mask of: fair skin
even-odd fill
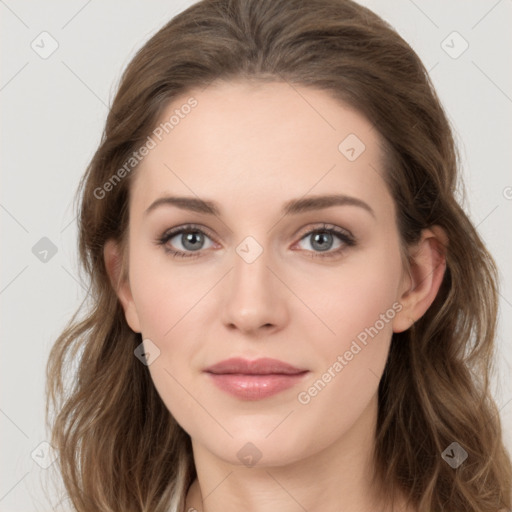
[[[385,509],[371,482],[372,460],[377,413],[377,391],[393,333],[406,330],[425,313],[437,294],[446,265],[439,249],[444,234],[437,228],[425,230],[419,243],[410,250],[410,271],[402,265],[394,202],[382,177],[384,173],[379,135],[365,117],[320,91],[279,82],[256,85],[243,82],[222,82],[193,93],[199,104],[142,160],[131,188],[127,280],[118,283],[120,250],[112,240],[105,245],[105,261],[130,327],[157,346],[161,353],[148,368],[157,391],[174,417],[191,438],[198,477],[188,491],[186,507],[202,511],[322,511],[365,512]],[[248,402],[214,387],[203,368],[236,355],[248,359],[272,357],[309,371],[296,386],[269,397]],[[372,209],[351,203],[285,215],[280,211],[287,200],[339,193],[360,200]],[[165,205],[144,213],[155,200],[167,195],[192,197],[218,202],[219,215],[209,215]],[[198,224],[206,233],[201,241],[186,245],[186,234],[173,235],[164,246],[199,256],[175,259],[154,241],[171,228],[190,223]],[[379,331],[352,358],[332,377],[333,363],[347,352],[360,334],[373,325]],[[328,250],[320,250],[311,231],[321,230],[323,222],[350,232],[356,242],[353,246],[333,235],[322,243]],[[337,147],[351,133],[365,144],[365,150],[352,162]],[[236,249],[250,235],[264,251],[249,264]],[[331,367],[331,380],[306,403],[297,400]],[[261,456],[254,466],[247,466],[237,454],[250,441]],[[174,99],[161,117],[163,122],[193,94]],[[311,257],[331,252],[332,257]]]

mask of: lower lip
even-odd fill
[[[304,373],[290,375],[280,374],[258,375],[236,374],[218,374],[208,373],[215,384],[222,390],[243,400],[257,400],[267,398],[294,386],[309,372],[302,372]]]

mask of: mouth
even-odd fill
[[[213,365],[204,371],[218,388],[240,399],[247,400],[258,400],[270,397],[294,386],[303,379],[309,370],[299,368],[275,359],[264,358],[251,361],[239,358],[232,358]]]

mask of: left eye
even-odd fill
[[[309,233],[302,237],[300,241],[306,240],[307,242],[309,239],[309,245],[314,248],[317,248],[318,252],[323,252],[327,251],[332,248],[333,241],[337,237],[340,241],[340,235],[336,233],[332,230],[325,229],[323,230],[319,230],[313,231]],[[343,240],[339,242],[342,245]]]
[[[319,227],[306,233],[300,240],[301,241],[305,239],[312,239],[311,246],[319,248],[319,252],[315,251],[311,252],[311,257],[332,258],[337,256],[344,252],[348,248],[356,245],[355,239],[351,233],[343,229],[332,225],[324,224]],[[331,247],[333,238],[337,238],[341,243],[335,250],[329,250]]]
[[[157,239],[156,243],[163,246],[165,251],[175,257],[196,257],[200,255],[199,253],[203,248],[205,238],[212,239],[204,230],[205,229],[192,225],[188,225],[173,229],[164,233],[161,237]],[[324,224],[321,226],[308,232],[300,238],[299,242],[305,239],[312,239],[311,245],[315,250],[306,252],[312,252],[311,257],[332,257],[337,255],[343,251],[348,247],[355,245],[354,237],[347,231],[337,227]],[[170,248],[167,244],[175,238],[177,238],[182,247],[177,249]],[[340,246],[334,250],[330,250],[332,247],[332,239],[337,238],[340,242]],[[175,243],[171,243],[171,247],[175,247]]]

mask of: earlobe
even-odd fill
[[[128,277],[124,275],[123,257],[118,243],[111,239],[104,244],[104,257],[105,265],[111,284],[117,295],[120,301],[124,311],[126,320],[131,329],[135,332],[141,333],[140,323],[131,291]]]
[[[448,244],[448,239],[443,229],[439,226],[434,226],[423,231],[420,241],[412,248],[409,256],[410,264],[408,286],[403,289],[399,300],[403,308],[395,317],[393,323],[393,332],[401,332],[406,330],[415,322],[422,317],[434,301],[442,282],[446,268],[446,252]]]

